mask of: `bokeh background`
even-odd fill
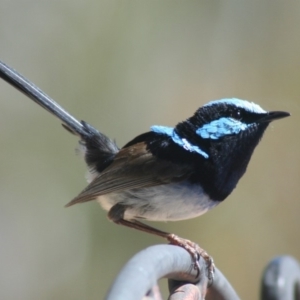
[[[196,241],[213,256],[217,265],[233,285],[242,299],[257,299],[259,292],[259,282],[264,267],[272,257],[282,254],[290,254],[300,259],[299,143],[300,98],[300,2],[272,0],[264,1],[132,1],[75,0],[71,1],[23,0],[0,0],[0,59],[12,66],[36,84],[76,117],[87,121],[116,140],[120,146],[138,134],[147,131],[152,124],[172,126],[191,115],[200,106],[211,100],[229,97],[237,97],[257,102],[265,109],[290,111],[293,117],[272,123],[254,154],[247,172],[232,195],[218,207],[200,218],[179,222],[153,225]],[[56,119],[4,82],[0,82],[0,299],[102,299],[124,263],[137,252],[151,245],[164,242],[158,238],[114,225],[107,220],[105,212],[94,202],[65,209],[64,205],[85,187],[85,164],[75,154],[76,138],[64,131]],[[165,290],[166,282],[161,283]]]

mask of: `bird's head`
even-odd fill
[[[289,113],[280,111],[266,111],[256,104],[244,100],[236,99],[221,99],[223,100],[212,101],[198,109],[193,116],[185,121],[180,123],[176,126],[174,131],[182,140],[186,140],[188,144],[198,147],[201,151],[200,153],[213,170],[215,183],[220,186],[226,186],[226,190],[231,191],[235,186],[240,178],[244,173],[253,152],[268,125],[274,120],[286,117],[290,115]]]
[[[207,154],[209,159],[212,150],[219,152],[220,145],[224,144],[226,150],[233,153],[237,150],[247,147],[253,148],[256,146],[270,122],[274,120],[289,116],[289,112],[275,111],[268,112],[264,110],[257,104],[243,100],[232,98],[234,99],[225,99],[212,101],[201,107],[197,110],[193,116],[185,121],[180,123],[175,127],[175,131],[181,138],[185,138],[188,142],[199,147]],[[214,147],[218,144],[218,148]]]

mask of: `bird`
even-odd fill
[[[290,116],[286,111],[266,111],[257,104],[249,101],[233,98],[211,101],[197,109],[192,116],[172,127],[156,125],[152,126],[148,132],[138,135],[120,149],[114,141],[85,121],[78,121],[53,100],[32,83],[12,68],[0,61],[0,77],[60,119],[67,130],[79,137],[79,151],[83,154],[89,173],[87,187],[68,203],[66,207],[94,200],[98,201],[104,210],[108,211],[108,218],[115,223],[163,237],[172,244],[180,246],[187,250],[192,256],[195,268],[199,267],[196,262],[201,255],[207,263],[209,279],[213,278],[214,264],[212,257],[197,244],[174,234],[162,231],[143,223],[142,221],[178,221],[198,217],[221,203],[230,195],[245,172],[254,150],[261,139],[266,129],[272,121]]]

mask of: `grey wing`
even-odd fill
[[[121,149],[116,155],[112,164],[110,165],[102,172],[76,197],[65,206],[70,206],[79,203],[86,202],[94,199],[101,195],[124,190],[154,186],[183,180],[189,176],[192,170],[191,165],[178,165],[168,161],[158,159],[147,150],[145,143],[140,143]]]

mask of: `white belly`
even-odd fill
[[[180,183],[175,183],[140,189],[136,189],[124,191],[117,193],[112,193],[98,197],[98,201],[105,210],[109,210],[114,205],[118,203],[123,204],[127,207],[125,213],[124,219],[136,219],[141,218],[152,221],[173,221],[193,218],[203,214],[218,204],[220,202],[211,200],[207,195],[203,193],[203,189],[199,186],[185,182]]]

